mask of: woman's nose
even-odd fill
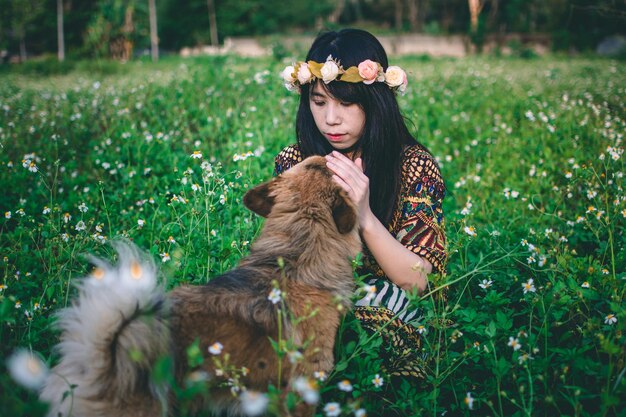
[[[339,107],[333,103],[331,103],[327,106],[326,117],[326,123],[329,125],[336,125],[341,123],[341,113]]]

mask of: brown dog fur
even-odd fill
[[[40,397],[51,403],[50,415],[130,417],[176,414],[176,405],[166,399],[171,398],[151,385],[149,373],[157,359],[170,354],[174,359],[176,380],[181,384],[191,372],[204,371],[217,381],[213,358],[206,348],[219,341],[231,365],[250,369],[241,382],[249,389],[266,391],[269,384],[278,385],[279,359],[268,338],[278,339],[278,306],[267,299],[276,281],[286,295],[281,324],[283,339],[291,339],[297,346],[303,346],[303,360],[293,363],[282,357],[282,386],[301,375],[311,376],[314,371],[330,372],[333,365],[333,345],[340,318],[340,307],[347,308],[353,288],[351,260],[361,249],[355,207],[343,190],[335,184],[322,156],[307,159],[282,175],[249,191],[244,198],[244,204],[253,211],[267,218],[262,232],[238,267],[202,286],[181,286],[166,294],[154,285],[142,293],[115,290],[112,286],[92,290],[90,281],[81,286],[79,298],[61,314],[59,325],[63,332],[60,345],[61,361],[54,369]],[[139,264],[145,275],[155,274],[151,262],[140,261],[138,253],[131,247],[122,245],[117,269],[99,260],[95,261],[112,281],[133,274]],[[193,399],[189,413],[198,413],[204,410],[225,411],[234,416],[240,413],[238,400],[225,388],[213,388],[210,395]],[[197,340],[205,359],[200,367],[189,369],[186,348]],[[309,317],[295,324],[287,317]],[[77,385],[63,400],[69,384]]]

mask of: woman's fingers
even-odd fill
[[[336,181],[343,189],[347,191],[352,200],[359,205],[368,204],[369,196],[369,180],[363,172],[361,159],[359,158],[354,162],[340,153],[334,152],[326,156],[327,162],[327,166],[335,173]]]
[[[338,152],[334,151],[332,153],[326,156],[326,159],[336,165],[341,167],[350,172],[358,175],[364,173],[361,165],[357,165],[356,161],[353,161],[345,156]],[[357,158],[357,161],[361,161],[361,158]]]
[[[366,177],[363,173],[362,167],[357,164],[343,155],[342,154],[333,152],[333,153],[326,156],[328,167],[345,181],[351,183],[363,183]]]

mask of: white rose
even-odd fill
[[[312,73],[311,73],[307,63],[302,63],[299,68],[297,75],[298,80],[300,84],[304,84],[309,83],[312,77]]]
[[[286,83],[292,83],[296,81],[296,80],[293,75],[294,71],[295,71],[294,66],[288,66],[281,72],[281,76]]]
[[[339,68],[337,64],[333,61],[330,60],[325,62],[320,71],[322,75],[322,79],[326,85],[327,84],[336,79],[339,73]]]
[[[406,74],[400,67],[396,66],[389,66],[385,74],[385,82],[391,87],[398,87],[403,85],[407,83],[407,79]]]

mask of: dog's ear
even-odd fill
[[[270,195],[274,183],[278,180],[275,178],[271,180],[261,184],[247,191],[243,198],[243,202],[246,207],[255,213],[263,217],[267,217],[271,211],[274,204],[275,197]]]
[[[354,204],[349,199],[349,197],[345,191],[340,190],[337,194],[332,210],[332,215],[338,230],[341,234],[345,234],[353,230],[357,221],[357,213]]]

